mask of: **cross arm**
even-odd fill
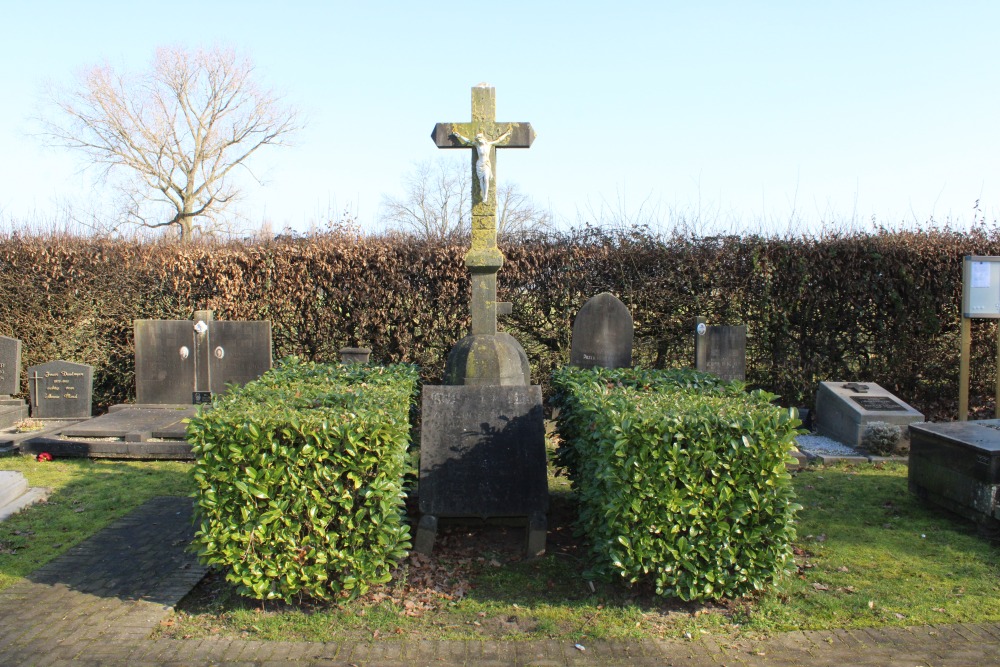
[[[474,137],[477,132],[483,129],[479,124],[467,123],[437,123],[434,128],[431,137],[438,148],[469,148],[452,135],[456,132],[470,139]],[[500,130],[496,134],[506,131],[508,125],[511,129],[511,136],[496,147],[501,148],[526,148],[530,147],[536,136],[531,124],[526,122],[519,123],[495,123],[494,127]]]

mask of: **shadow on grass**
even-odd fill
[[[163,580],[176,571],[194,572],[198,565],[184,550],[193,535],[191,520],[192,501],[187,495],[192,488],[187,463],[69,460],[39,463],[27,458],[10,458],[0,461],[0,468],[25,473],[30,485],[53,488],[47,502],[36,504],[0,523],[0,586],[5,588],[25,578],[36,583],[65,586],[73,590],[102,597],[116,597],[124,600],[145,599],[157,601],[173,599],[161,592]]]

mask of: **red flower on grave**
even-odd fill
[[[46,452],[41,452],[36,457],[37,461],[41,462],[52,461],[54,457],[50,453]]]

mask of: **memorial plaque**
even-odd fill
[[[866,410],[879,412],[888,411],[906,411],[907,408],[888,397],[862,397],[850,396],[849,398]]]
[[[603,367],[608,368],[626,368],[632,366],[632,350],[634,338],[634,330],[633,319],[626,305],[609,292],[604,292],[593,297],[584,304],[574,320],[571,345],[571,365],[583,368]]]
[[[922,414],[877,384],[870,382],[861,383],[851,382],[821,382],[817,391],[814,422],[819,433],[853,447],[860,447],[867,427],[873,422],[884,422],[901,427],[901,449],[905,449],[908,443],[907,425],[924,421]]]
[[[195,321],[135,320],[136,371],[136,395],[138,404],[189,404],[209,402],[211,395],[224,392],[227,384],[244,384],[259,377],[271,367],[272,359],[270,322],[215,321],[211,317],[211,311],[197,311]]]
[[[21,344],[20,340],[0,335],[0,396],[8,396],[20,393]]]
[[[503,517],[540,515],[547,511],[548,495],[541,387],[535,386],[428,386],[423,387],[420,462],[419,502],[421,512],[439,517]]]
[[[85,419],[90,417],[92,412],[92,402],[93,368],[88,365],[59,360],[28,368],[29,403],[32,417],[40,419]]]
[[[709,326],[702,318],[696,318],[695,339],[695,366],[697,370],[713,374],[727,381],[737,380],[744,381],[746,373],[746,337],[747,329],[745,325],[730,326],[716,325]]]

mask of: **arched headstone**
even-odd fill
[[[604,292],[593,297],[586,302],[578,313],[573,325],[570,363],[575,366],[585,368],[599,367],[614,368],[631,367],[634,332],[633,319],[626,305],[610,292]]]

